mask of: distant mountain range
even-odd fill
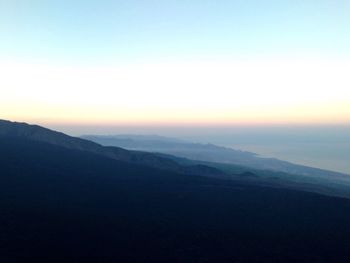
[[[350,200],[277,187],[269,187],[263,179],[268,171],[248,171],[246,167],[232,166],[223,167],[216,163],[203,164],[197,161],[167,155],[130,151],[115,147],[104,147],[98,144],[33,125],[4,121],[0,122],[0,262],[7,262],[216,262],[349,262],[350,212]],[[236,169],[245,173],[229,172]]]
[[[130,163],[137,165],[146,166],[166,171],[191,175],[198,175],[242,182],[273,187],[294,189],[350,198],[350,176],[329,171],[297,165],[275,159],[260,158],[256,154],[208,144],[199,144],[187,142],[179,139],[169,138],[154,135],[150,136],[142,135],[98,136],[84,136],[80,138],[74,137],[36,125],[0,120],[0,136],[27,139],[59,146],[69,149],[83,151],[104,156],[116,160]],[[274,169],[264,169],[255,167],[270,167],[272,162]],[[290,167],[289,172],[285,172],[286,167]],[[266,160],[267,165],[263,164]],[[300,171],[299,175],[296,171]]]
[[[36,125],[29,125],[25,123],[11,122],[3,120],[0,120],[0,136],[9,136],[23,138],[47,143],[64,147],[69,149],[80,150],[102,155],[119,161],[132,162],[133,164],[144,165],[160,169],[189,174],[193,174],[217,176],[223,175],[223,172],[217,169],[207,166],[198,164],[182,166],[173,160],[150,153],[137,151],[131,151],[123,149],[119,147],[106,147],[88,140],[69,136],[65,134],[47,129]]]
[[[194,160],[239,165],[262,170],[267,170],[299,175],[330,176],[350,176],[345,174],[291,163],[274,158],[264,158],[254,153],[234,149],[215,145],[209,143],[207,144],[193,143],[178,139],[152,135],[129,135],[86,135],[81,137],[83,138],[107,146],[114,146],[121,147],[126,149],[142,151],[163,153]]]
[[[350,198],[350,175],[340,173],[291,163],[273,158],[264,158],[254,153],[232,149],[211,144],[192,143],[184,140],[153,135],[125,135],[86,135],[81,137],[103,145],[116,146],[131,150],[144,151],[155,153],[160,153],[159,156],[172,159],[181,164],[200,164],[213,167],[231,175],[236,174],[252,173],[256,176],[242,177],[238,180],[247,180],[254,182],[271,186],[284,187],[333,195],[348,197]],[[238,179],[234,175],[230,179]]]

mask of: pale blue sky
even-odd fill
[[[108,62],[113,63],[173,58],[180,59],[223,56],[250,55],[265,55],[306,54],[304,53],[335,55],[350,54],[350,0],[243,0],[239,1],[229,0],[208,1],[204,0],[149,1],[143,0],[114,1],[108,0],[68,0],[0,0],[0,58],[33,61],[79,62],[84,63]]]
[[[121,126],[126,125],[126,131],[139,133],[144,132],[178,135],[187,131],[197,139],[233,146],[233,141],[216,141],[227,137],[243,139],[232,132],[237,130],[237,124],[287,125],[304,124],[350,124],[350,0],[176,0],[172,1],[160,0],[0,0],[0,118],[40,124],[74,133],[105,133],[122,132]],[[294,142],[290,136],[282,142],[284,152],[278,152],[279,148],[253,149],[241,148],[310,165],[348,172],[348,161],[338,156],[347,144],[336,143],[301,146],[303,152],[291,150],[286,142]],[[305,148],[309,147],[320,156],[310,154],[304,161]],[[262,131],[253,126],[250,140]],[[322,156],[322,150],[327,149],[327,162]],[[305,131],[301,129],[295,136],[305,136]],[[326,134],[330,137],[340,138],[346,141],[345,137]],[[277,132],[283,134],[290,132],[289,128]],[[314,134],[322,134],[322,129],[317,128]]]
[[[350,0],[243,0],[239,1],[227,0],[210,1],[204,0],[172,1],[138,0],[115,1],[105,0],[0,0],[0,111],[3,118],[33,122],[88,123],[299,123],[350,123]]]

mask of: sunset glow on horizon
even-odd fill
[[[185,1],[170,5],[132,1],[123,4],[112,1],[71,3],[68,8],[62,3],[54,1],[49,3],[17,1],[11,2],[0,2],[2,35],[4,40],[0,44],[0,90],[0,118],[26,122],[73,124],[123,124],[127,125],[148,124],[192,124],[196,125],[211,124],[350,124],[350,42],[348,4],[344,1],[331,5],[325,1],[316,1],[312,4],[288,2],[283,4],[268,0],[263,6],[258,0],[248,3],[224,1],[213,4],[194,1],[190,3]]]
[[[302,123],[350,123],[350,79],[348,75],[349,64],[345,61],[323,61],[272,60],[268,61],[243,61],[206,63],[134,65],[114,67],[62,67],[43,65],[9,64],[0,66],[4,76],[1,81],[3,86],[9,87],[2,94],[1,112],[4,118],[17,120],[77,123],[107,123],[111,124],[156,123],[186,123],[201,124],[205,123],[220,124],[241,123],[245,124]]]

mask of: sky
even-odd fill
[[[350,124],[350,0],[275,0],[213,1],[197,0],[157,1],[59,0],[0,0],[0,118],[14,120],[40,123],[83,124],[198,124]]]

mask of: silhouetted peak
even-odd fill
[[[33,125],[21,122],[13,122],[5,120],[0,120],[0,136],[17,137],[25,138],[31,140],[39,141],[56,145],[68,148],[82,150],[91,150],[97,147],[101,147],[99,144],[86,140],[74,137],[72,137],[61,132],[51,130],[47,128],[42,127],[38,125]]]
[[[158,156],[156,154],[139,151],[131,151],[118,147],[106,147],[94,142],[80,138],[74,137],[36,125],[32,125],[25,123],[13,122],[4,120],[0,120],[0,136],[5,136],[11,138],[18,137],[34,141],[42,142],[70,149],[84,151],[104,156],[113,159],[138,165],[142,165],[175,172],[208,176],[209,175],[220,175],[223,173],[217,169],[209,167],[183,166],[171,159]]]

